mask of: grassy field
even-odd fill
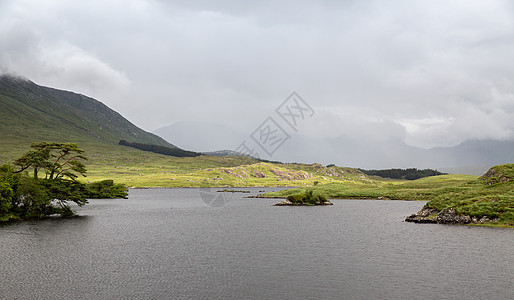
[[[269,197],[286,197],[297,192],[304,192],[305,189],[313,189],[318,192],[324,194],[329,198],[352,199],[382,199],[405,200],[429,200],[449,189],[455,189],[462,188],[469,184],[479,183],[476,176],[468,175],[442,175],[419,179],[414,181],[402,180],[389,181],[383,180],[376,180],[372,183],[363,185],[339,183],[324,184],[313,187],[288,190],[276,193],[269,193],[264,196]]]
[[[351,168],[331,167],[327,168],[319,164],[275,164],[262,162],[248,157],[224,157],[210,156],[188,157],[173,157],[140,150],[111,143],[85,140],[77,144],[84,150],[88,159],[85,163],[87,167],[87,177],[78,179],[82,181],[91,182],[107,179],[113,179],[117,183],[123,183],[130,187],[226,187],[261,186],[311,186],[318,183],[347,182],[361,184],[370,184],[374,181],[361,172]],[[3,139],[7,142],[1,146],[6,149],[1,152],[0,163],[9,163],[29,150],[30,142],[18,144],[12,139]],[[13,141],[11,146],[8,141]]]
[[[113,160],[111,155],[109,163],[103,162],[101,158],[91,159],[88,166],[89,171],[86,180],[95,181],[106,179],[113,179],[118,183],[124,183],[131,187],[226,187],[271,186],[311,186],[318,183],[343,182],[350,182],[362,184],[368,184],[372,182],[367,176],[354,169],[334,167],[328,168],[320,165],[290,164],[277,164],[267,163],[243,157],[226,157],[204,156],[189,158],[179,158],[143,152],[136,158],[131,158],[124,154]]]

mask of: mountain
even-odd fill
[[[475,165],[493,165],[502,164],[510,162],[514,162],[514,141],[510,140],[467,140],[453,147],[444,147],[428,149],[428,151],[435,157],[447,157],[451,159],[451,164],[446,163],[450,167],[457,167]]]
[[[451,173],[462,173],[476,175],[482,175],[490,166],[514,162],[514,141],[508,140],[469,140],[452,147],[441,147],[426,149],[406,145],[403,141],[394,139],[380,141],[346,138],[348,137],[340,137],[333,139],[319,139],[296,135],[274,154],[274,159],[281,161],[290,161],[309,162],[308,158],[316,158],[319,163],[327,164],[332,163],[342,166],[349,166],[361,168],[379,169],[396,168],[406,168],[413,167],[422,169],[429,168]]]
[[[229,149],[234,150],[247,137],[232,127],[210,122],[188,121],[181,121],[158,129],[153,132],[168,141],[173,141],[177,146],[199,152],[216,151],[224,149]]]
[[[482,175],[490,166],[494,165],[514,162],[514,140],[468,140],[458,145],[451,147],[440,147],[425,149],[407,145],[401,139],[385,138],[380,140],[342,136],[334,138],[324,138],[310,137],[297,133],[290,132],[291,138],[278,148],[272,156],[268,156],[258,144],[250,138],[250,134],[244,135],[234,129],[220,124],[201,122],[180,122],[154,131],[166,139],[171,140],[198,151],[228,149],[234,151],[243,140],[260,158],[275,161],[291,162],[333,164],[368,169],[409,168],[429,168],[451,173],[459,173],[477,175]],[[231,151],[220,151],[220,155]],[[206,152],[212,154],[217,152]]]
[[[67,91],[59,90],[38,85],[27,79],[11,75],[0,75],[0,138],[2,142],[0,152],[9,151],[8,147],[18,147],[23,144],[26,149],[32,142],[43,141],[68,142],[76,142],[80,144],[116,144],[122,139],[134,142],[153,144],[170,147],[176,147],[158,136],[140,129],[118,113],[99,101],[83,95]]]

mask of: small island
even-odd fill
[[[334,205],[329,201],[328,201],[324,195],[315,195],[312,190],[308,190],[305,194],[298,194],[290,195],[283,201],[274,205],[275,206],[305,206],[326,205]]]

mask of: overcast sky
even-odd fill
[[[0,0],[0,71],[20,74],[40,84],[82,93],[102,101],[148,132],[179,121],[209,121],[231,126],[250,133],[269,116],[295,90],[315,111],[315,115],[298,128],[306,136],[320,135],[324,137],[350,136],[371,139],[400,139],[410,145],[425,147],[454,145],[466,139],[502,139],[514,137],[514,7],[511,1],[482,0],[442,1],[343,1],[339,0],[295,1],[176,1],[98,0],[84,1]]]

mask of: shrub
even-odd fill
[[[295,204],[303,204],[303,198],[306,196],[302,194],[293,194],[295,195],[291,195],[286,198],[288,200],[292,203]]]
[[[12,200],[14,195],[13,191],[11,187],[8,183],[2,182],[0,182],[0,214],[5,214],[9,211]]]
[[[414,168],[410,168],[406,169],[394,169],[374,170],[370,170],[358,169],[368,175],[375,176],[379,176],[385,178],[401,179],[414,180],[425,177],[441,175],[445,175],[447,173],[443,173],[436,170],[429,169],[425,169],[421,170]]]
[[[128,194],[126,185],[122,184],[114,184],[114,180],[102,180],[104,181],[95,182],[88,184],[86,188],[88,198],[94,198],[98,199],[105,198],[127,198]]]
[[[314,194],[313,190],[309,190],[302,194],[297,194],[291,195],[286,198],[288,200],[294,204],[300,205],[304,204],[305,205],[310,205],[323,204],[327,201],[325,196],[316,194]]]
[[[20,206],[23,210],[22,214],[26,217],[33,218],[42,218],[46,215],[51,214],[50,210],[51,208],[51,199],[44,188],[41,187],[38,180],[31,178],[27,177],[22,179],[19,187],[16,192],[16,197],[18,199]]]

